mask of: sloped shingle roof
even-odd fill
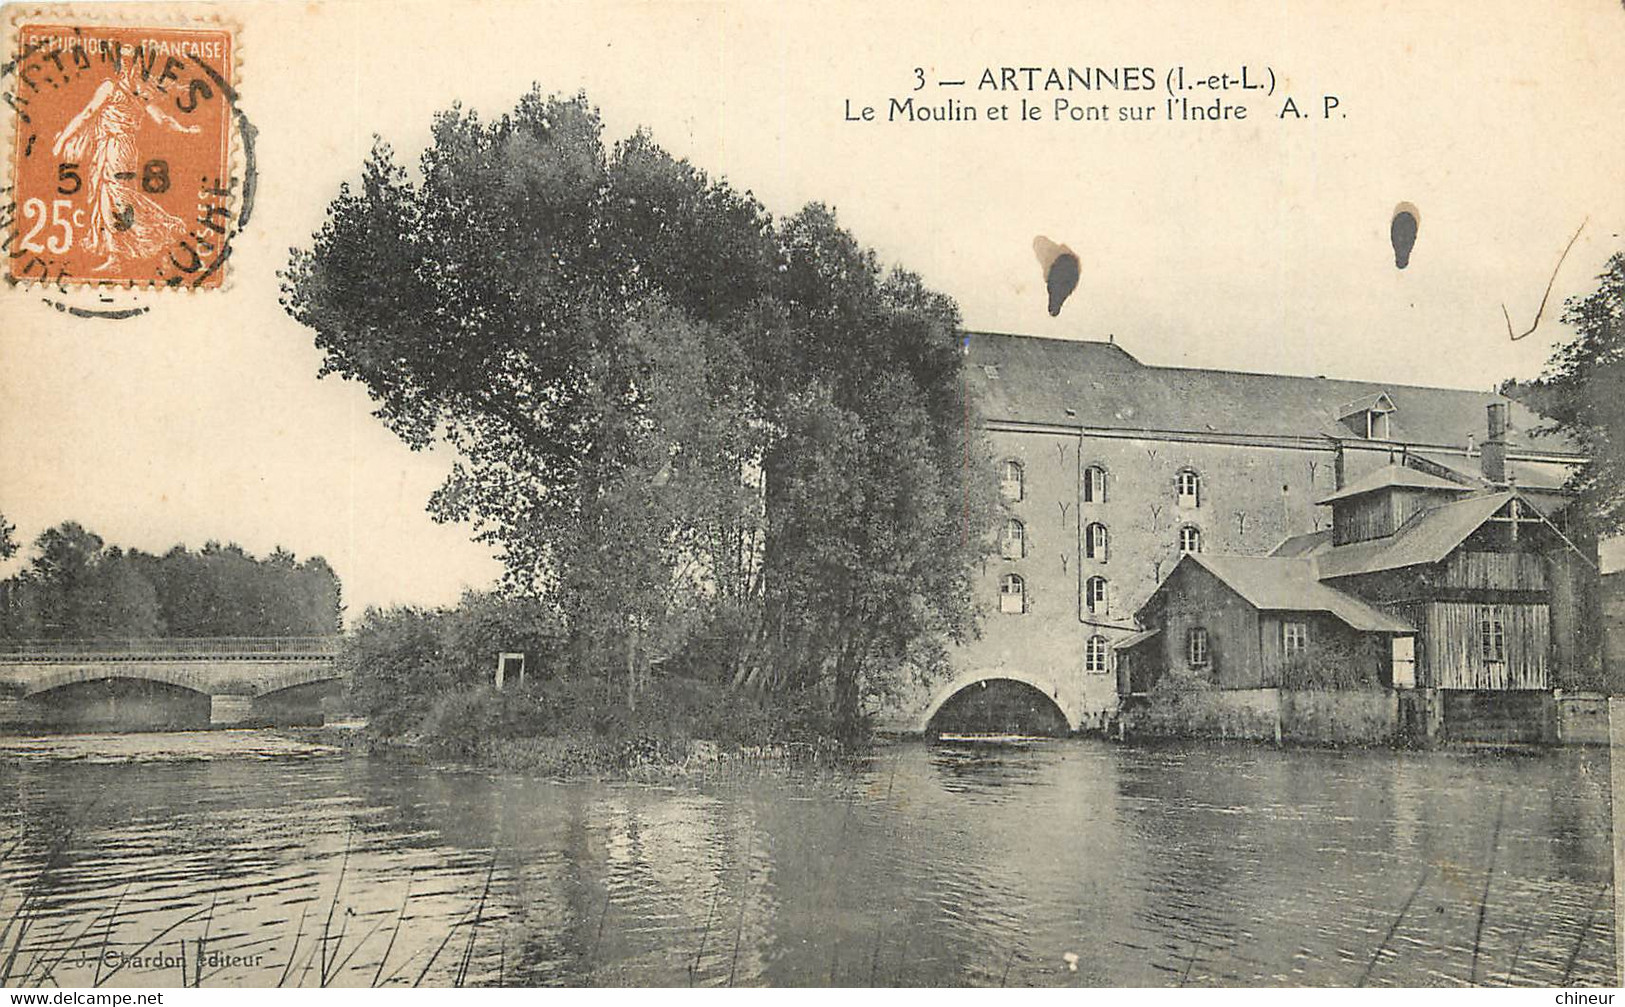
[[[1329,579],[1440,562],[1516,494],[1507,491],[1470,496],[1418,513],[1391,536],[1336,547],[1316,555],[1320,577]]]
[[[1416,444],[1460,446],[1471,433],[1481,440],[1486,428],[1486,404],[1509,401],[1494,393],[1306,377],[1145,365],[1114,343],[970,332],[967,375],[985,417],[992,420],[1083,426],[1108,429],[1249,435],[1352,438],[1352,431],[1337,419],[1338,411],[1353,401],[1386,393],[1397,409],[1391,416],[1392,440]],[[1568,441],[1555,435],[1536,436],[1529,431],[1544,421],[1519,403],[1511,401],[1508,445],[1510,450],[1562,453],[1574,451]]]
[[[1374,470],[1355,480],[1340,490],[1316,502],[1322,505],[1382,489],[1394,487],[1450,491],[1461,493],[1470,492],[1472,488],[1395,463]]]
[[[1414,633],[1414,627],[1378,610],[1361,600],[1320,582],[1316,575],[1315,560],[1294,558],[1203,554],[1187,554],[1186,560],[1195,562],[1218,578],[1254,607],[1260,610],[1322,612],[1332,615],[1357,630],[1401,634]]]
[[[1520,489],[1539,490],[1560,490],[1566,483],[1572,467],[1562,463],[1522,461],[1508,468]],[[1413,452],[1414,456],[1457,473],[1465,479],[1476,482],[1483,482],[1478,460],[1474,458],[1425,452]]]
[[[1331,547],[1332,533],[1330,529],[1324,529],[1314,532],[1291,536],[1281,542],[1269,555],[1286,558],[1300,558],[1315,555]]]

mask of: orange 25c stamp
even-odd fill
[[[12,182],[4,220],[9,281],[70,285],[217,287],[224,283],[224,267],[241,210],[238,181],[231,176],[235,92],[232,85],[233,39],[228,29],[49,23],[21,24],[4,94],[14,120]]]

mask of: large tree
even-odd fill
[[[922,635],[961,636],[972,628],[967,571],[981,549],[988,504],[960,374],[959,321],[954,304],[902,271],[889,273],[819,205],[777,224],[754,197],[667,154],[642,132],[606,150],[598,114],[582,95],[562,99],[531,91],[512,112],[489,124],[456,107],[436,118],[431,144],[412,173],[380,142],[362,169],[359,186],[344,186],[309,249],[295,250],[284,278],[284,307],[313,330],[328,372],[364,383],[382,421],[415,449],[444,442],[459,460],[429,506],[437,519],[470,521],[478,538],[498,546],[510,588],[554,599],[585,667],[626,677],[631,702],[652,667],[693,648],[701,637],[729,681],[766,688],[826,687],[842,723],[855,724],[868,680],[885,681]]]
[[[34,542],[34,554],[29,566],[8,585],[9,603],[5,621],[8,635],[25,638],[124,638],[156,636],[162,630],[154,588],[140,573],[130,557],[117,548],[108,549],[101,538],[73,521],[45,530]]]
[[[1599,277],[1598,289],[1583,297],[1570,298],[1562,319],[1576,331],[1573,339],[1557,348],[1539,380],[1519,388],[1519,393],[1553,422],[1554,428],[1575,439],[1590,460],[1570,479],[1570,487],[1579,493],[1578,505],[1570,511],[1592,522],[1591,532],[1609,534],[1625,530],[1625,253],[1615,253]]]

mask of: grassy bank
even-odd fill
[[[735,692],[702,680],[666,679],[652,684],[635,707],[599,682],[554,680],[499,691],[488,686],[450,690],[433,699],[420,716],[374,719],[363,729],[313,729],[296,732],[301,736],[349,750],[434,763],[462,765],[565,779],[655,779],[724,773],[759,765],[825,764],[845,758],[852,750],[833,740],[821,714],[826,702],[820,697],[764,697]]]

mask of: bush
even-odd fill
[[[732,691],[706,680],[677,678],[655,680],[634,709],[627,705],[624,694],[597,679],[562,677],[500,692],[488,686],[452,689],[433,699],[414,733],[429,750],[442,756],[545,771],[570,772],[622,772],[641,766],[682,762],[695,741],[713,742],[723,752],[822,742],[829,736],[828,703],[815,694],[772,697]]]
[[[1373,661],[1368,657],[1364,660],[1357,649],[1341,641],[1317,642],[1311,653],[1295,655],[1280,662],[1274,670],[1274,680],[1281,688],[1300,691],[1323,691],[1369,689],[1379,685]]]
[[[454,691],[475,691],[491,683],[497,655],[502,652],[525,653],[529,681],[545,678],[562,660],[553,614],[536,601],[469,592],[455,608],[430,609],[399,607],[387,610],[370,609],[347,638],[338,660],[349,673],[349,704],[379,732],[389,737],[418,730],[442,697]]]
[[[566,774],[622,772],[647,764],[683,762],[696,740],[714,743],[719,750],[758,749],[821,742],[835,735],[829,694],[815,689],[783,695],[731,689],[704,660],[676,660],[655,670],[633,704],[628,703],[624,677],[611,670],[576,666],[555,632],[551,615],[537,603],[470,594],[454,609],[369,611],[348,640],[341,658],[351,672],[349,700],[380,738],[409,740],[442,757]],[[496,654],[516,650],[526,653],[527,672],[524,685],[510,680],[501,692],[492,683]]]

